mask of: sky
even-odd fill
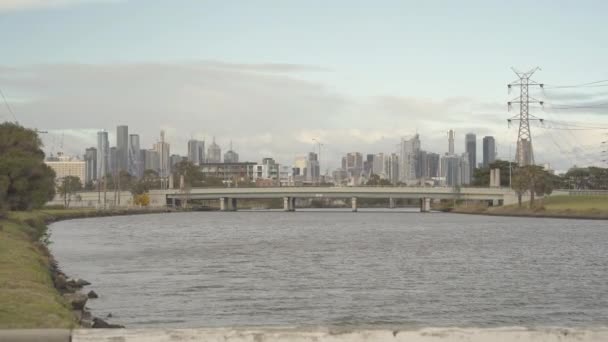
[[[545,90],[533,89],[532,95],[545,101],[545,109],[533,107],[532,113],[546,121],[531,123],[536,160],[563,171],[572,165],[601,165],[607,130],[608,123],[608,83],[598,83],[591,87],[550,88],[608,80],[606,40],[608,3],[604,1],[344,1],[304,1],[258,0],[254,1],[138,0],[0,0],[0,86],[9,106],[0,105],[0,118],[49,132],[43,136],[47,151],[82,155],[86,147],[95,145],[97,130],[107,129],[114,145],[116,125],[128,124],[130,132],[140,134],[142,146],[150,148],[164,128],[173,153],[185,154],[188,138],[213,139],[226,151],[231,141],[243,160],[256,161],[271,155],[283,163],[292,164],[295,157],[316,149],[312,138],[322,142],[322,170],[338,167],[341,156],[347,152],[394,153],[401,138],[419,133],[423,150],[446,153],[448,129],[456,130],[456,152],[464,152],[464,135],[470,132],[478,134],[478,158],[481,162],[481,138],[486,135],[496,136],[499,159],[513,157],[518,125],[507,125],[507,119],[519,113],[517,106],[508,113],[506,103],[518,94],[507,92],[507,84],[517,79],[511,68],[523,71],[540,66],[533,79],[546,85]]]

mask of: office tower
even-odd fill
[[[476,135],[473,133],[468,133],[465,137],[465,150],[468,156],[469,173],[467,174],[472,175],[473,175],[475,169],[477,164],[476,163]]]
[[[168,178],[171,171],[170,158],[170,144],[165,141],[165,134],[164,130],[161,130],[160,137],[160,141],[154,145],[154,150],[158,153],[159,161],[159,176],[162,178]]]
[[[204,141],[201,141],[192,139],[188,141],[188,160],[195,165],[200,165],[205,163]]]
[[[239,156],[232,148],[232,142],[230,142],[230,149],[224,155],[224,163],[237,163],[239,160]]]
[[[160,160],[159,153],[155,150],[145,150],[144,153],[145,156],[144,161],[144,169],[147,170],[152,170],[160,174]]]
[[[439,172],[440,168],[440,155],[436,153],[433,153],[427,152],[426,158],[427,160],[428,173],[428,177],[433,178],[439,177],[440,176]]]
[[[428,178],[428,169],[427,156],[427,152],[423,150],[419,150],[416,157],[416,170],[415,174],[417,179],[423,179]]]
[[[450,154],[454,154],[454,132],[453,130],[449,130],[448,133],[448,143],[449,141],[448,152]]]
[[[174,154],[170,156],[170,160],[171,170],[177,164],[183,161],[183,160],[187,160],[187,158],[185,158],[179,155],[175,154]]]
[[[461,166],[462,162],[462,158],[453,154],[447,154],[441,157],[441,176],[443,179],[444,185],[449,186],[460,186],[462,183]]]
[[[385,167],[385,160],[384,155],[383,153],[380,153],[373,155],[372,169],[370,173],[380,176],[380,178],[384,179],[386,178]]]
[[[129,135],[128,158],[128,171],[133,177],[140,178],[143,176],[143,164],[141,158],[140,146],[139,135],[135,134]]]
[[[418,133],[410,139],[403,138],[401,142],[400,151],[400,159],[401,163],[400,170],[400,181],[406,183],[406,182],[416,180],[416,161],[421,144]]]
[[[109,166],[109,172],[113,175],[117,175],[118,169],[118,158],[117,147],[111,147],[109,153],[109,160],[110,160],[108,164]]]
[[[85,162],[85,178],[84,180],[85,184],[97,180],[97,148],[91,147],[86,149],[84,158]]]
[[[314,183],[319,182],[320,178],[320,167],[317,153],[309,152],[306,161],[306,165],[304,171],[305,180],[309,182],[313,182]]]
[[[400,165],[399,156],[395,153],[385,156],[385,166],[386,178],[393,184],[398,184],[400,177],[400,171],[399,169]]]
[[[488,168],[490,164],[494,162],[496,157],[496,151],[495,140],[493,136],[487,136],[483,138],[483,166],[484,168]]]
[[[221,148],[217,145],[215,141],[215,137],[213,137],[212,144],[208,147],[207,156],[207,162],[210,163],[221,163]]]
[[[461,155],[460,166],[461,184],[464,185],[468,185],[470,184],[473,173],[474,168],[471,167],[470,162],[470,156],[466,152]]]
[[[96,157],[97,165],[97,179],[103,180],[109,172],[109,148],[108,133],[105,131],[99,131],[97,134],[97,159]]]
[[[371,175],[373,166],[373,161],[374,155],[372,154],[367,154],[366,157],[365,161],[363,163],[363,173],[364,177],[368,177]]]
[[[116,160],[115,171],[129,171],[129,164],[128,147],[129,143],[128,126],[123,125],[117,126],[116,149]]]
[[[351,152],[346,155],[343,159],[343,165],[345,161],[344,169],[348,172],[349,176],[354,177],[358,177],[362,175],[363,169],[363,157],[361,153],[357,152]]]

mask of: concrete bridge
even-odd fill
[[[384,198],[389,200],[389,207],[394,207],[395,199],[420,199],[420,207],[422,212],[429,212],[431,200],[451,199],[487,201],[494,205],[510,204],[516,202],[516,196],[512,190],[504,188],[464,188],[456,189],[448,187],[271,187],[267,188],[197,188],[184,191],[173,189],[152,191],[151,196],[155,197],[155,202],[177,206],[184,201],[197,200],[219,200],[221,211],[236,211],[238,199],[256,199],[283,198],[284,211],[296,211],[296,198],[312,198],[351,199],[352,211],[358,211],[357,198]]]

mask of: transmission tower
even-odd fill
[[[538,103],[542,106],[544,102],[529,96],[529,86],[538,86],[543,89],[544,84],[531,80],[532,75],[541,68],[537,67],[527,72],[520,72],[512,68],[513,72],[517,75],[519,79],[507,85],[510,92],[513,87],[520,87],[520,95],[516,98],[508,102],[508,108],[510,112],[513,103],[518,103],[520,110],[519,114],[507,120],[509,125],[515,120],[519,120],[519,126],[516,153],[516,162],[521,166],[534,165],[534,156],[532,142],[532,138],[529,120],[538,120],[542,123],[543,119],[538,118],[529,113],[529,105],[532,103]]]

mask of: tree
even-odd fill
[[[42,143],[36,132],[14,123],[6,122],[0,125],[0,209],[17,210],[28,210],[41,207],[55,196],[55,173],[49,166],[44,163],[44,154],[42,150]]]
[[[57,191],[64,200],[64,204],[65,208],[68,208],[70,204],[72,195],[79,191],[83,188],[82,184],[79,178],[74,176],[67,176],[62,179],[60,184],[57,188]]]
[[[521,207],[522,205],[522,196],[528,191],[529,187],[529,180],[525,172],[525,168],[517,168],[512,176],[512,189],[516,192],[518,199],[518,206]]]
[[[509,187],[509,173],[517,167],[518,164],[507,161],[497,160],[489,165],[489,167],[483,168],[475,169],[472,181],[472,185],[485,187],[489,186],[490,180],[490,170],[498,168],[500,171],[500,183],[501,187]]]
[[[202,185],[204,176],[202,172],[199,167],[195,165],[191,162],[186,160],[183,160],[173,166],[173,176],[174,182],[179,182],[182,175],[184,176],[184,182],[186,187],[199,187]]]
[[[385,179],[381,179],[379,175],[375,174],[372,174],[369,179],[366,183],[367,186],[391,186],[392,184],[389,180]]]

